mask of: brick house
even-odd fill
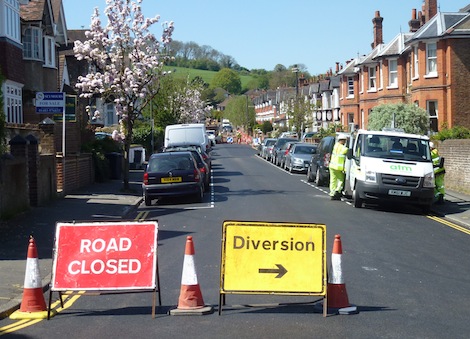
[[[426,110],[429,114],[431,122],[430,130],[436,132],[443,126],[452,127],[458,125],[470,127],[469,90],[468,80],[470,72],[467,66],[470,61],[470,17],[469,6],[456,13],[437,13],[437,0],[425,0],[422,11],[412,10],[412,16],[409,22],[410,32],[398,34],[391,42],[384,44],[382,36],[382,19],[378,10],[373,18],[374,39],[370,53],[347,62],[345,67],[338,72],[340,79],[340,118],[343,125],[355,124],[366,129],[368,116],[374,107],[381,104],[402,102],[413,103]]]

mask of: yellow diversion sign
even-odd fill
[[[221,274],[220,293],[269,294],[326,295],[327,280],[326,275],[326,226],[319,224],[309,224],[225,221],[223,227]]]

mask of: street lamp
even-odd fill
[[[294,65],[293,69],[292,67],[292,72],[295,73],[296,77],[296,97],[298,97],[298,79],[299,67],[298,69],[297,65]]]

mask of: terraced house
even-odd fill
[[[451,13],[438,13],[437,0],[425,0],[421,12],[413,8],[409,25],[409,33],[399,33],[390,43],[384,43],[382,36],[382,19],[378,10],[373,18],[374,38],[371,53],[349,60],[343,69],[338,72],[341,80],[340,91],[340,121],[343,125],[354,124],[366,129],[368,116],[374,107],[380,104],[401,102],[414,104],[425,109],[429,114],[431,122],[430,130],[436,132],[444,126],[450,127],[459,126],[470,127],[470,86],[468,80],[470,76],[470,6]]]

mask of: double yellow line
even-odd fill
[[[470,229],[460,226],[444,219],[439,217],[433,216],[426,216],[430,219],[445,225],[450,227],[463,233],[470,235]]]

